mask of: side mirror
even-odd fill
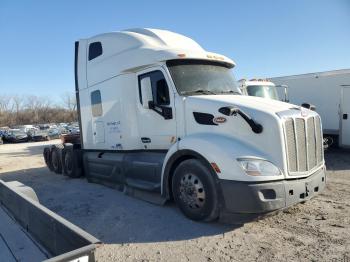
[[[286,85],[281,85],[284,87],[284,91],[285,99],[284,97],[285,102],[289,103],[288,90],[288,86]]]
[[[276,85],[276,87],[282,87],[284,90],[284,99],[281,101],[289,103],[288,90],[289,86],[288,88],[288,85],[282,84],[280,85]]]
[[[144,77],[146,78],[142,78],[140,83],[141,87],[142,104],[145,109],[149,109],[150,108],[149,104],[151,103],[149,102],[153,102],[152,90],[151,81],[150,77]]]
[[[168,107],[163,107],[162,110],[162,114],[165,120],[166,119],[171,119],[173,118],[172,113],[172,108]]]
[[[316,106],[306,102],[305,102],[301,104],[301,106],[310,110],[315,111],[316,111]]]

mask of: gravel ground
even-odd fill
[[[191,221],[184,217],[172,203],[162,206],[157,206],[125,195],[118,191],[96,184],[89,183],[84,179],[72,179],[49,172],[44,163],[42,155],[44,145],[60,142],[60,140],[45,142],[0,145],[0,178],[6,181],[17,180],[34,188],[42,204],[94,235],[105,243],[96,250],[97,261],[262,261],[350,261],[350,152],[335,150],[326,153],[327,173],[327,187],[324,192],[304,204],[300,204],[263,219],[241,225],[227,225],[216,223],[199,223]]]

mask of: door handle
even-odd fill
[[[151,143],[151,139],[147,137],[141,137],[142,144],[143,143]]]
[[[346,113],[347,114],[343,114],[343,119],[346,120],[348,119],[348,114]]]

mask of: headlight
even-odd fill
[[[277,176],[281,175],[279,168],[275,166],[275,165],[268,161],[259,159],[237,159],[237,160],[240,164],[242,168],[248,175],[255,176]]]

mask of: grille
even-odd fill
[[[317,115],[316,117],[310,117],[306,119],[302,118],[287,118],[284,123],[287,151],[288,168],[290,173],[294,173],[293,175],[311,170],[323,162],[323,155],[321,125],[320,119]]]

